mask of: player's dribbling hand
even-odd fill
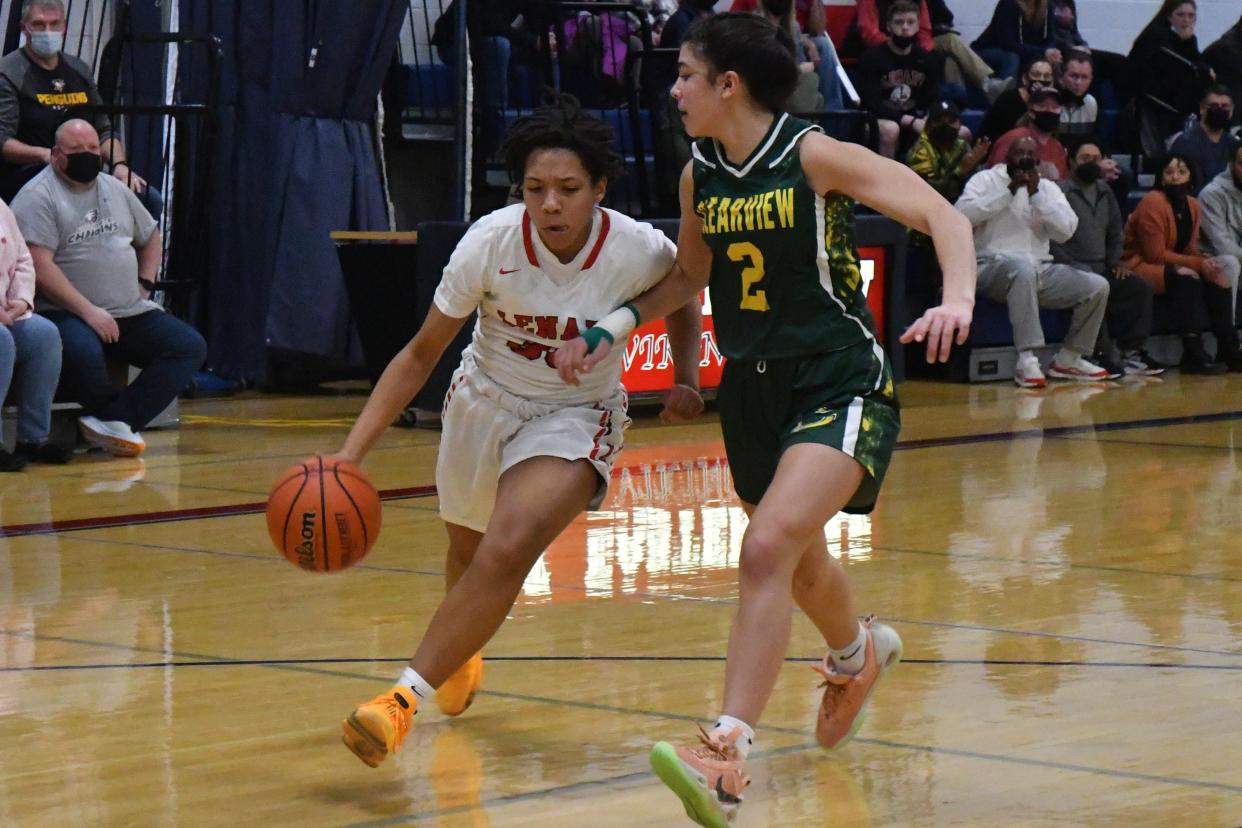
[[[698,390],[683,384],[676,384],[665,393],[663,401],[664,405],[659,417],[663,423],[671,425],[691,422],[701,415],[704,409],[704,402]]]
[[[563,344],[553,355],[553,361],[563,381],[571,385],[579,385],[578,373],[589,373],[593,366],[605,358],[610,352],[612,345],[605,339],[601,339],[594,351],[587,353],[587,341],[580,337]]]
[[[964,345],[969,334],[973,308],[970,304],[956,302],[949,302],[930,308],[904,332],[900,338],[902,344],[927,341],[926,359],[928,363],[947,362],[954,340],[958,346]]]

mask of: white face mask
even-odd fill
[[[50,57],[59,53],[63,47],[64,33],[57,31],[29,32],[27,37],[32,50],[42,57]]]

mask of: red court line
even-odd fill
[[[15,537],[90,529],[106,528],[260,513],[265,510],[266,501],[248,503],[104,516],[25,524],[17,524],[0,527],[0,537]],[[432,496],[436,491],[434,484],[385,490],[380,492],[381,501]]]
[[[1006,431],[946,437],[899,441],[895,447],[896,451],[1014,440],[1035,437],[1056,438],[1141,428],[1158,428],[1183,425],[1221,422],[1242,419],[1242,410],[1223,412],[1049,428],[1034,427],[1019,431]],[[43,523],[0,526],[0,538],[78,530],[258,513],[264,510],[265,502],[68,520]],[[381,500],[432,496],[436,491],[434,484],[381,491]],[[635,472],[652,466],[639,464],[613,469],[613,478],[625,471]],[[722,456],[698,458],[709,462],[726,463],[727,459]],[[686,458],[670,459],[669,465],[680,465]]]
[[[139,525],[260,513],[266,508],[266,501],[249,503],[105,516],[26,524],[0,525],[0,538],[56,533],[69,531]],[[380,490],[381,500],[390,500],[426,497],[436,495],[436,487],[432,485],[419,486]],[[624,470],[633,473],[643,470],[644,466],[640,464],[621,468],[613,467],[613,478],[619,477]],[[722,457],[700,458],[712,462],[724,463],[726,458]],[[670,461],[670,465],[676,465],[682,461]]]

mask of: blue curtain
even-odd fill
[[[377,95],[394,52],[407,4],[393,0],[180,0],[182,32],[212,33],[221,39],[224,51],[219,123],[212,147],[210,231],[212,256],[203,323],[210,347],[209,364],[218,374],[260,382],[265,379],[269,346],[310,355],[340,364],[361,359],[350,333],[343,277],[329,232],[340,229],[389,230],[372,126]],[[200,96],[208,74],[200,57],[184,62],[181,89]]]

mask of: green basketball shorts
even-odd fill
[[[865,341],[845,349],[807,357],[767,360],[727,360],[717,398],[726,452],[737,495],[747,503],[758,504],[772,481],[782,453],[790,446],[802,443],[826,444],[855,459],[865,469],[864,479],[843,511],[862,514],[872,512],[900,430],[900,415],[889,363],[876,343]]]

